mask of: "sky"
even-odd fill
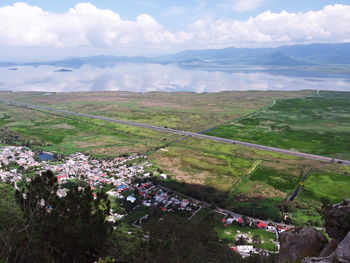
[[[271,0],[118,0],[91,0],[84,1],[66,0],[57,1],[49,0],[18,1],[0,0],[0,61],[39,61],[57,59],[73,56],[84,56],[106,54],[121,56],[154,56],[176,52],[188,49],[203,49],[233,47],[271,47],[296,44],[350,42],[350,1],[312,0],[295,0],[291,1]]]

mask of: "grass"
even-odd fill
[[[171,176],[165,183],[173,188],[227,208],[251,215],[274,219],[280,219],[279,204],[296,188],[302,175],[309,167],[313,172],[297,199],[299,205],[290,217],[299,224],[310,221],[320,221],[319,209],[322,198],[327,197],[333,203],[348,196],[350,167],[322,162],[282,154],[205,140],[190,138],[173,144],[179,137],[149,130],[82,118],[60,116],[37,111],[12,107],[0,104],[0,127],[6,126],[24,136],[36,138],[49,144],[41,149],[61,154],[67,154],[79,151],[99,157],[117,156],[126,153],[147,153],[153,164]],[[201,94],[183,92],[175,93],[153,92],[143,94],[128,92],[60,93],[45,96],[39,92],[0,93],[1,97],[76,111],[105,116],[194,131],[200,131],[241,117],[236,122],[213,129],[210,133],[224,137],[230,137],[285,148],[292,148],[308,152],[344,157],[348,156],[350,123],[349,93],[321,91],[319,96],[312,96],[312,91],[286,92],[264,92],[248,91],[240,92],[205,93]],[[245,118],[241,118],[262,108],[266,109]],[[275,98],[278,102],[272,107],[266,108]]]
[[[1,195],[0,202],[0,235],[3,234],[4,228],[8,227],[11,223],[22,220],[22,212],[18,203],[16,202],[15,197],[15,191],[14,187],[8,184],[2,183],[0,183],[0,197]]]
[[[19,100],[34,104],[43,105],[48,105],[59,108],[120,119],[130,120],[138,122],[199,132],[227,122],[254,112],[272,103],[274,99],[285,98],[303,97],[310,94],[312,91],[300,91],[286,92],[270,91],[266,92],[256,91],[247,91],[243,92],[229,91],[230,92],[208,93],[176,92],[172,93],[162,92],[135,93],[133,92],[90,92],[68,93],[57,93],[47,96],[40,92],[28,92],[8,93],[4,92],[0,95],[5,98]]]
[[[5,122],[0,120],[0,126],[7,126],[12,130],[18,132],[24,136],[36,138],[50,145],[39,148],[61,154],[68,154],[80,151],[99,157],[104,157],[120,155],[126,153],[146,152],[154,148],[156,148],[176,138],[176,136],[146,130],[139,128],[131,127],[84,118],[68,117],[37,111],[4,106],[0,104],[0,110],[6,113],[8,117]]]
[[[332,174],[339,179],[333,181],[334,187],[327,187],[332,179],[319,181],[323,186],[319,186],[320,192],[314,199],[297,197],[299,204],[296,212],[290,215],[298,226],[308,221],[322,224],[320,206],[323,196],[329,196],[333,204],[340,199],[332,198],[335,194],[340,198],[345,198],[349,195],[343,191],[338,192],[337,188],[346,189],[350,180],[347,167],[341,165],[327,163],[279,154],[232,145],[191,138],[174,145],[169,146],[164,150],[158,151],[150,156],[155,164],[173,177],[169,181],[162,182],[169,187],[194,196],[199,199],[213,203],[244,214],[277,221],[281,219],[281,214],[279,206],[295,189],[308,168],[312,168],[313,173],[306,182],[305,188],[300,195],[307,194],[308,183],[318,179],[317,174]]]
[[[312,173],[310,177],[307,180],[304,186],[302,191],[298,197],[299,199],[304,200],[310,200],[318,202],[324,198],[328,198],[332,203],[340,202],[341,200],[350,198],[350,175],[344,175],[329,173]]]
[[[217,128],[208,132],[210,135],[241,140],[287,149],[294,149],[305,152],[329,156],[344,158],[350,158],[350,153],[349,149],[350,141],[350,92],[328,92],[322,91],[316,96],[278,100],[274,106],[253,116],[245,118]]]
[[[210,221],[212,225],[214,225],[220,239],[228,243],[229,244],[233,245],[237,239],[237,235],[242,234],[246,235],[248,238],[252,239],[256,235],[260,237],[261,243],[259,244],[254,244],[255,247],[269,250],[274,251],[278,250],[273,241],[275,241],[276,237],[275,233],[266,231],[259,229],[255,229],[234,224],[226,226],[220,221],[225,217],[223,215],[216,212],[212,210],[206,208],[202,208],[191,220],[200,221]]]

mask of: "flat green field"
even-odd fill
[[[346,159],[350,159],[350,92],[334,92],[320,91],[319,94],[302,98],[298,98],[278,100],[274,106],[253,116],[242,119],[217,128],[208,132],[210,135],[240,140],[287,149],[294,149],[305,152],[342,158]]]
[[[315,225],[322,225],[321,211],[322,199],[327,198],[333,203],[345,198],[350,198],[350,166],[322,162],[229,144],[191,138],[179,141],[179,137],[164,133],[89,119],[57,115],[41,111],[24,109],[0,104],[0,128],[5,127],[27,138],[33,138],[43,142],[45,146],[35,144],[33,147],[61,154],[67,154],[79,151],[100,157],[107,157],[133,153],[147,153],[150,160],[170,177],[164,184],[179,191],[219,206],[249,215],[276,220],[282,218],[281,206],[297,187],[303,174],[311,167],[312,172],[293,204],[289,214],[295,224],[302,225],[306,224]],[[331,92],[321,92],[317,95],[312,91],[289,92],[249,92],[196,93],[171,93],[153,92],[144,94],[127,92],[62,93],[20,92],[22,93],[0,92],[0,97],[82,112],[195,131],[203,130],[241,117],[238,121],[215,129],[210,132],[218,136],[229,137],[285,148],[292,148],[308,152],[337,156],[347,158],[349,151],[350,112],[349,93]],[[243,116],[258,111],[248,117]],[[273,99],[278,102],[273,105]]]
[[[185,130],[199,132],[230,121],[254,112],[262,108],[272,104],[275,99],[283,99],[299,97],[304,97],[312,93],[311,91],[295,91],[291,92],[271,91],[264,92],[258,91],[244,91],[242,92],[232,91],[226,92],[210,93],[176,92],[172,93],[164,92],[151,92],[145,93],[123,92],[86,92],[64,93],[22,92],[0,92],[0,97],[4,98],[17,100],[39,105],[45,105],[64,109],[74,111],[120,119],[161,126],[165,126]]]
[[[68,154],[76,152],[84,152],[99,157],[117,156],[122,154],[143,153],[166,144],[170,141],[178,139],[173,135],[132,127],[83,118],[79,118],[52,114],[40,111],[26,109],[0,104],[0,128],[4,127],[28,137],[35,138],[47,145],[45,146],[33,146],[31,147],[54,152],[60,154]]]
[[[302,177],[310,167],[313,171],[307,180],[304,186],[292,205],[296,208],[289,214],[294,223],[300,225],[306,224],[315,225],[322,225],[321,207],[323,198],[328,197],[333,204],[343,198],[350,198],[350,175],[348,166],[327,163],[285,155],[226,144],[192,138],[167,147],[152,154],[150,158],[153,162],[172,177],[162,183],[167,186],[200,199],[244,214],[267,219],[280,220],[282,215],[280,206],[296,189]]]

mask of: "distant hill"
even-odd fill
[[[118,63],[127,62],[142,63],[146,63],[151,61],[151,59],[144,57],[139,56],[135,57],[128,57],[122,56],[124,57],[111,56],[99,55],[101,56],[81,57],[73,57],[62,60],[57,61],[45,62],[41,62],[25,63],[24,65],[38,66],[43,65],[47,65],[51,66],[62,67],[79,68],[84,65],[88,65],[100,67],[106,67],[113,66]]]
[[[301,66],[334,65],[350,65],[350,43],[342,43],[338,44],[320,44],[298,45],[285,46],[274,48],[236,48],[232,47],[221,49],[193,50],[188,50],[177,53],[151,58],[139,56],[133,57],[119,56],[105,56],[105,55],[86,57],[73,57],[58,61],[42,62],[37,62],[21,64],[17,64],[9,62],[0,62],[0,67],[5,67],[23,65],[30,65],[34,66],[47,65],[59,67],[79,68],[84,65],[90,65],[100,67],[106,67],[113,66],[119,63],[131,62],[132,63],[155,63],[168,64],[168,63],[196,65],[212,63],[222,64],[243,65],[283,66]]]
[[[189,50],[170,55],[162,56],[157,58],[157,61],[178,63],[190,60],[196,60],[209,61],[221,63],[252,65],[286,66],[320,65],[339,64],[350,64],[350,43],[342,43],[340,44],[320,44],[300,45],[284,46],[276,48],[235,48],[233,47],[221,49],[195,50]]]

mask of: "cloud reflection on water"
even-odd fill
[[[100,91],[104,90],[113,91],[119,91],[117,90],[140,92],[157,91],[181,91],[204,92],[215,92],[229,90],[287,90],[316,89],[350,91],[350,85],[349,78],[342,78],[301,77],[295,77],[272,74],[262,70],[242,71],[236,70],[232,72],[211,70],[207,71],[199,69],[184,69],[174,65],[144,64],[120,64],[113,67],[102,68],[87,66],[68,72],[55,72],[58,68],[49,66],[31,67],[27,66],[19,67],[17,71],[11,71],[6,68],[0,68],[0,90],[27,91],[67,92],[78,91]]]

